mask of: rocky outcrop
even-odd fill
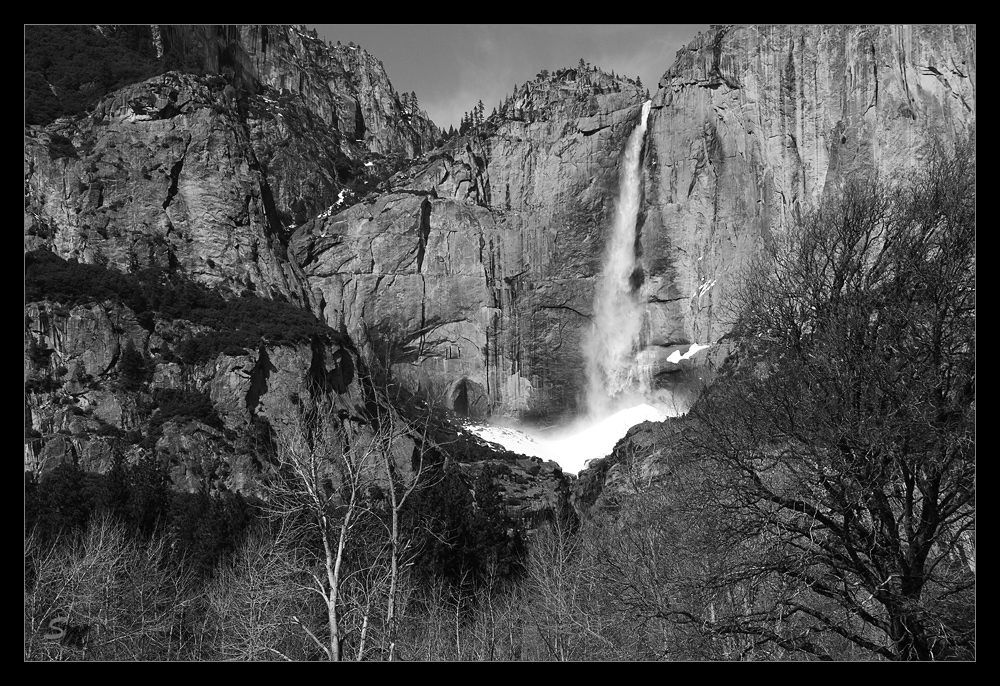
[[[25,231],[28,250],[44,245],[64,257],[110,264],[124,271],[152,265],[183,270],[204,283],[238,293],[247,288],[268,297],[280,296],[307,306],[305,283],[284,252],[288,231],[339,202],[385,167],[382,154],[411,157],[432,145],[439,132],[423,114],[401,104],[379,60],[353,46],[329,46],[305,32],[285,26],[171,26],[153,32],[158,55],[169,54],[173,61],[201,65],[208,77],[171,72],[114,92],[101,100],[90,115],[25,129]]]
[[[622,500],[642,492],[651,485],[665,482],[672,475],[678,447],[682,443],[679,439],[686,418],[669,418],[662,422],[643,422],[630,428],[626,435],[618,442],[609,456],[591,461],[572,484],[570,500],[575,511],[581,515],[591,510],[617,507]]]
[[[571,481],[566,478],[558,464],[535,457],[521,457],[459,464],[459,469],[469,483],[474,483],[485,470],[489,471],[502,499],[506,514],[530,528],[549,519],[555,514],[567,512],[571,501],[570,487]]]
[[[64,257],[113,266],[124,272],[152,265],[182,270],[203,283],[237,292],[246,289],[303,303],[307,290],[299,272],[283,257],[282,230],[269,183],[257,157],[239,105],[222,81],[170,73],[119,91],[101,102],[93,115],[73,121],[62,120],[44,129],[35,127],[25,130],[26,249],[45,247]]]
[[[197,328],[182,320],[156,321],[154,334],[134,325],[137,317],[126,307],[106,302],[70,307],[46,301],[28,305],[24,468],[38,477],[67,462],[89,471],[106,473],[120,458],[131,464],[150,457],[165,470],[176,489],[195,492],[205,489],[266,497],[266,483],[276,475],[282,452],[304,440],[302,417],[321,406],[346,440],[388,451],[396,477],[406,484],[414,478],[413,459],[423,435],[399,420],[395,410],[364,381],[356,353],[346,340],[267,345],[241,354],[220,354],[202,363],[180,363],[164,339],[189,335]],[[128,383],[122,360],[125,348],[134,348],[144,359],[149,375],[144,383]],[[380,453],[368,451],[360,461],[372,485],[387,485]],[[395,421],[393,435],[381,430],[371,417],[376,405],[378,417]],[[329,456],[330,480],[335,485],[340,476],[335,455]]]
[[[133,311],[120,303],[98,302],[70,307],[54,302],[28,303],[26,325],[26,469],[42,473],[67,460],[94,471],[107,471],[116,452],[132,460],[149,451],[171,466],[176,485],[194,491],[203,483],[253,494],[260,487],[257,477],[271,468],[265,462],[270,443],[286,443],[298,428],[299,408],[312,402],[311,391],[324,386],[346,416],[355,416],[366,402],[358,379],[356,355],[346,341],[269,345],[240,354],[221,354],[201,364],[180,363],[172,352],[176,342],[204,330],[183,320],[155,321],[152,332],[142,327]],[[179,390],[194,398],[203,397],[207,409],[183,413],[159,425],[155,420],[157,391]],[[122,363],[124,351],[130,346],[142,356],[148,369],[147,382],[127,384]],[[399,462],[402,475],[409,474],[409,454]]]
[[[181,54],[191,54],[204,61],[206,72],[218,74],[229,68],[246,82],[301,96],[309,109],[349,141],[356,142],[371,152],[412,157],[433,148],[439,132],[424,112],[411,112],[402,106],[381,62],[358,46],[329,45],[303,28],[280,25],[203,25],[199,26],[158,26],[167,48]]]

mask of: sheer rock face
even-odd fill
[[[360,173],[362,157],[371,153],[413,156],[432,145],[438,131],[423,113],[404,110],[379,61],[359,48],[328,45],[294,28],[278,26],[173,26],[154,32],[163,51],[204,65],[210,76],[200,77],[172,72],[121,89],[100,101],[92,114],[25,130],[25,228],[29,250],[44,244],[62,256],[87,262],[104,261],[122,270],[151,264],[182,269],[204,283],[237,292],[247,288],[268,297],[281,296],[306,306],[307,287],[285,254],[286,231],[337,203],[346,184]]]
[[[876,174],[887,180],[908,174],[937,141],[946,144],[975,133],[975,27],[945,26],[798,27],[780,26],[710,30],[678,54],[676,63],[664,75],[654,99],[648,135],[653,154],[646,157],[648,211],[643,232],[645,253],[653,255],[652,275],[674,275],[663,280],[680,298],[655,316],[698,342],[717,340],[727,332],[727,322],[719,311],[740,265],[758,243],[786,229],[852,173]],[[612,455],[583,472],[574,488],[577,508],[608,505],[628,490],[627,474],[638,474],[646,484],[660,478],[669,467],[678,424],[668,422],[635,426]]]
[[[365,325],[391,332],[410,346],[398,366],[416,388],[453,405],[459,389],[471,389],[493,413],[556,416],[576,410],[583,378],[581,343],[590,322],[593,296],[617,194],[620,153],[639,116],[642,94],[607,75],[576,70],[524,85],[477,134],[463,139],[394,186],[395,193],[302,230],[298,238],[313,291],[324,303],[326,316],[358,334]],[[643,158],[643,206],[639,219],[639,296],[647,303],[643,342],[659,386],[687,395],[712,352],[677,363],[667,360],[681,346],[716,343],[726,334],[725,296],[745,258],[774,234],[784,231],[851,173],[904,174],[925,156],[933,143],[967,135],[975,128],[975,29],[962,27],[845,27],[777,26],[716,29],[698,37],[666,72],[654,97]]]
[[[488,317],[484,274],[479,257],[484,237],[495,232],[493,217],[487,209],[473,204],[469,183],[477,178],[464,161],[447,156],[433,163],[426,177],[368,203],[360,203],[336,215],[317,218],[299,228],[291,239],[289,253],[309,277],[312,295],[327,323],[366,345],[368,354],[387,364],[415,390],[434,395],[442,390],[438,383],[467,381],[466,385],[485,386],[482,346],[485,342],[483,321]],[[435,197],[438,190],[453,197]]]
[[[729,327],[720,308],[742,260],[762,240],[791,226],[799,215],[815,207],[823,194],[854,172],[875,173],[886,179],[905,174],[926,155],[936,139],[946,144],[975,128],[975,26],[766,26],[716,29],[701,35],[682,51],[660,82],[650,119],[646,163],[648,209],[642,241],[657,299],[674,302],[650,304],[654,331],[674,331],[694,342],[716,342]]]
[[[410,154],[428,149],[418,116],[406,119],[378,64],[360,49],[334,48],[288,27],[162,27],[161,40],[208,57],[210,70],[227,68],[240,77],[200,77],[171,73],[123,89],[102,100],[92,115],[25,130],[25,249],[46,247],[65,257],[127,269],[152,265],[175,268],[221,289],[283,298],[314,310],[366,352],[390,361],[398,378],[414,389],[470,417],[491,413],[552,420],[576,410],[584,379],[582,349],[618,191],[620,154],[640,115],[643,93],[625,80],[590,70],[567,70],[524,85],[476,133],[450,142],[391,179],[385,192],[343,210],[344,164],[358,171],[364,150]],[[975,27],[797,27],[723,28],[707,32],[682,51],[654,94],[643,158],[643,205],[639,220],[639,294],[648,304],[645,343],[664,387],[683,386],[693,361],[666,361],[679,346],[717,342],[726,332],[725,296],[744,257],[817,203],[823,194],[855,170],[905,174],[938,136],[946,142],[975,129]],[[135,398],[107,387],[126,338],[154,358],[168,322],[149,333],[116,305],[96,303],[64,313],[52,304],[29,304],[28,333],[55,353],[44,373],[59,380],[58,398],[78,398],[87,418],[41,393],[29,394],[31,428],[52,440],[32,439],[31,460],[79,456],[103,465],[110,454],[89,419],[127,430],[135,426]],[[306,386],[315,366],[314,350],[287,348],[218,359],[203,370],[183,370],[160,360],[154,386],[180,388],[195,374],[192,388],[209,394],[229,430],[244,425],[258,412],[280,425],[295,389]],[[261,385],[264,356],[276,370]],[[94,383],[72,378],[76,364]],[[330,375],[337,350],[323,355]]]
[[[233,291],[248,289],[301,302],[306,291],[299,272],[285,259],[279,219],[270,186],[254,150],[240,105],[223,88],[224,82],[170,73],[118,91],[101,102],[92,116],[25,131],[26,249],[46,247],[63,257],[89,262],[104,262],[123,271],[151,265],[184,270],[198,281]]]
[[[497,118],[492,118],[474,135],[463,137],[392,180],[392,192],[329,217],[322,217],[297,229],[289,251],[305,272],[327,322],[378,350],[388,348],[397,376],[422,393],[462,413],[478,416],[488,413],[556,415],[573,410],[582,387],[581,337],[589,322],[594,280],[600,269],[604,235],[617,190],[618,155],[639,114],[639,91],[615,92],[614,85],[623,83],[599,72],[525,85]]]

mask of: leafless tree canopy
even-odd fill
[[[859,654],[895,659],[937,659],[974,656],[975,290],[976,187],[974,141],[947,152],[937,149],[919,175],[899,183],[855,178],[834,194],[794,232],[775,241],[747,270],[735,304],[738,355],[728,378],[716,385],[697,409],[693,445],[710,477],[705,487],[722,516],[712,533],[727,552],[704,576],[705,585],[716,590],[709,632],[746,637],[748,647],[768,643],[822,657],[836,655],[838,642]]]

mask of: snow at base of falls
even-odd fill
[[[566,472],[575,474],[585,468],[588,461],[609,455],[618,441],[625,436],[630,427],[645,421],[661,422],[669,415],[648,404],[642,404],[622,410],[596,422],[584,420],[553,433],[529,432],[519,429],[499,426],[467,425],[467,429],[485,440],[499,444],[513,452],[554,461]]]

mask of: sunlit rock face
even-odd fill
[[[640,120],[643,94],[601,73],[566,70],[521,86],[476,135],[461,138],[394,182],[393,193],[301,229],[295,250],[327,318],[364,342],[363,330],[392,332],[397,342],[394,369],[414,389],[473,416],[502,415],[551,424],[582,412],[586,380],[583,348],[594,318],[594,295],[619,193],[621,153]],[[725,353],[717,343],[730,328],[725,299],[743,262],[761,242],[790,226],[832,187],[854,171],[876,169],[882,174],[902,173],[925,154],[935,137],[948,141],[975,128],[975,29],[960,27],[775,26],[714,29],[698,37],[667,70],[653,99],[641,161],[641,203],[636,222],[636,266],[632,278],[644,308],[637,360],[650,371],[652,392],[684,409],[711,375],[707,363]],[[693,345],[713,345],[706,353],[687,356]]]
[[[946,143],[975,129],[976,30],[974,26],[755,26],[718,28],[702,34],[681,52],[660,81],[650,119],[646,224],[642,234],[654,289],[650,305],[651,330],[665,343],[675,335],[700,343],[716,341],[729,330],[725,297],[745,256],[773,233],[784,231],[816,204],[823,194],[854,172],[877,173],[885,178],[903,175],[928,153],[935,139]]]
[[[510,416],[548,424],[579,414],[585,394],[584,342],[593,324],[595,293],[620,188],[620,155],[640,119],[645,93],[621,79],[595,71],[563,70],[520,86],[480,130],[430,154],[421,128],[397,109],[382,69],[360,49],[331,46],[291,27],[161,27],[160,40],[212,58],[211,68],[232,70],[257,87],[228,93],[224,81],[173,74],[136,84],[105,98],[90,116],[25,131],[26,248],[46,247],[63,256],[125,268],[154,264],[180,269],[199,281],[228,290],[284,298],[313,309],[367,353],[385,357],[410,388],[471,417]],[[644,309],[638,361],[652,373],[652,390],[687,405],[707,378],[706,364],[722,346],[685,358],[692,345],[713,345],[727,332],[726,295],[745,256],[814,205],[826,189],[857,169],[903,174],[937,135],[948,141],[975,128],[975,27],[823,27],[777,26],[715,29],[700,36],[678,55],[655,91],[640,163],[641,204],[637,216],[635,286]],[[424,153],[418,164],[393,179],[387,192],[344,210],[335,158],[364,150]],[[57,154],[54,135],[70,142],[71,154]]]
[[[122,271],[151,266],[182,270],[200,282],[236,293],[247,290],[266,297],[282,297],[309,308],[308,289],[298,267],[287,259],[287,237],[295,227],[320,214],[343,197],[344,186],[363,168],[361,160],[368,152],[412,157],[431,147],[438,132],[423,112],[405,112],[380,62],[359,47],[327,45],[309,34],[289,26],[227,25],[154,27],[160,51],[167,50],[203,67],[204,76],[171,72],[123,88],[102,98],[87,116],[61,119],[47,126],[25,128],[25,228],[27,249],[45,247],[66,258],[106,263]]]
[[[36,127],[25,131],[25,248],[46,248],[63,257],[90,263],[105,263],[122,271],[151,266],[182,270],[203,283],[237,291],[247,288],[266,296],[279,295],[304,304],[305,285],[295,267],[284,258],[280,224],[270,187],[243,121],[239,105],[219,86],[204,78],[171,73],[120,90],[101,101],[91,116],[59,121],[43,129]],[[65,141],[59,149],[54,141]]]
[[[600,72],[575,74],[525,85],[478,136],[468,136],[426,157],[424,163],[393,179],[393,193],[299,227],[290,249],[307,276],[327,322],[344,329],[375,353],[390,345],[395,375],[437,402],[473,417],[496,415],[551,418],[573,414],[582,398],[584,386],[582,338],[590,326],[594,281],[600,271],[604,237],[618,187],[618,156],[642,114],[639,90]]]

